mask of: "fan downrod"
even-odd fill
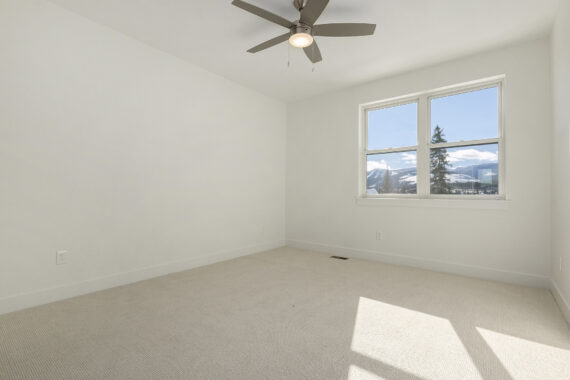
[[[300,11],[304,8],[305,8],[309,0],[293,0],[294,7],[299,11]]]

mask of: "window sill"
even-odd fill
[[[364,206],[377,206],[400,207],[417,207],[440,208],[453,208],[476,209],[504,210],[508,209],[511,201],[503,199],[454,199],[430,198],[430,199],[398,197],[391,198],[371,197],[356,197],[356,204]]]

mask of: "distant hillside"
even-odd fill
[[[498,193],[498,167],[497,163],[483,164],[452,168],[449,170],[448,181],[452,186],[454,193],[461,194],[475,194],[479,193],[492,194]],[[390,171],[390,178],[395,193],[416,193],[417,176],[417,172],[416,168],[408,168],[404,169],[396,169]],[[386,169],[374,169],[367,172],[367,192],[370,194],[378,194],[377,189],[380,189]]]

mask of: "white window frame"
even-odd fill
[[[504,75],[447,87],[364,104],[359,106],[359,137],[359,199],[407,198],[416,199],[444,199],[467,200],[506,200],[505,149],[504,112],[503,101]],[[446,148],[465,147],[486,144],[498,144],[498,168],[499,172],[498,195],[488,195],[430,194],[430,167],[429,154],[431,148]],[[431,127],[430,104],[432,99],[440,98],[494,87],[498,88],[498,130],[496,138],[477,140],[469,140],[436,144],[431,144]],[[367,156],[373,154],[394,153],[407,151],[416,151],[417,163],[417,194],[367,194]],[[418,103],[417,140],[417,145],[413,146],[372,150],[368,150],[368,112],[374,110],[414,103]]]

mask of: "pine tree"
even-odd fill
[[[383,183],[380,182],[376,183],[375,188],[378,194],[381,194],[382,192],[382,184]]]
[[[386,169],[386,171],[384,175],[381,188],[381,192],[384,193],[391,193],[393,192],[393,188],[392,184],[391,177],[389,169]]]
[[[451,192],[451,186],[447,180],[447,176],[449,173],[448,167],[450,166],[448,159],[447,149],[443,148],[433,149],[430,152],[430,162],[432,178],[431,179],[431,193],[438,194],[446,194]],[[443,130],[437,125],[434,131],[431,141],[432,144],[444,143],[447,142]]]

